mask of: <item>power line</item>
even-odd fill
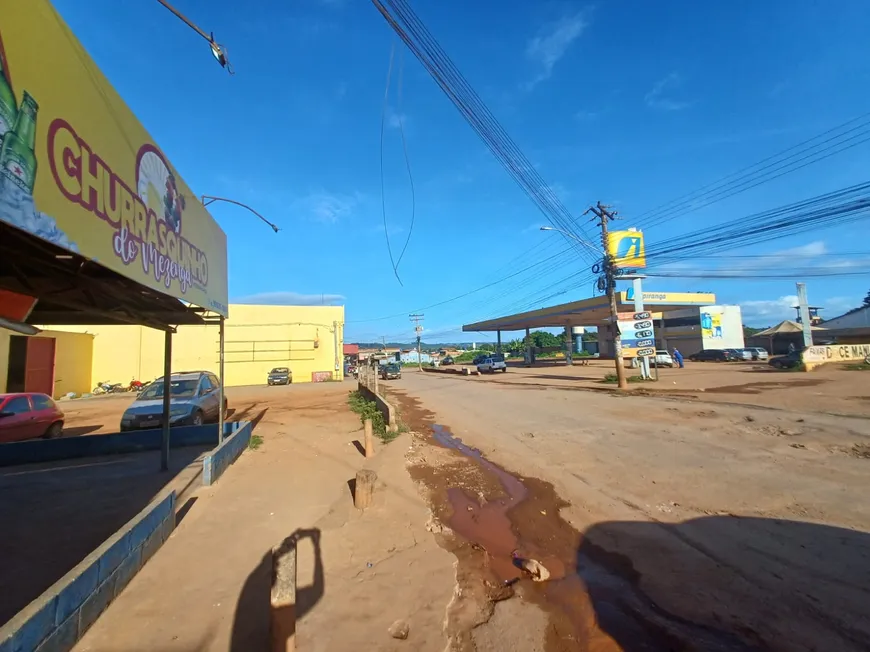
[[[573,220],[571,214],[541,177],[515,144],[417,16],[404,0],[371,0],[388,23],[411,50],[486,145],[529,198],[533,201],[552,224],[576,235],[580,244],[589,250],[578,249],[578,253],[591,261],[599,257],[600,253],[592,244],[573,229]],[[571,241],[572,248],[578,243]]]
[[[392,44],[390,55],[381,116],[380,133],[380,177],[383,223],[384,231],[390,263],[396,278],[400,285],[403,286],[403,284],[397,270],[397,264],[394,260],[389,235],[387,221],[385,199],[384,158],[384,135],[391,77],[395,52],[395,43]]]
[[[504,282],[522,274],[542,264],[558,259],[568,252],[571,248],[566,248],[544,259],[515,272],[479,287],[461,294],[421,308],[419,310],[427,310],[439,307],[448,304]],[[362,320],[345,321],[346,324],[363,323],[367,323],[397,318],[403,316],[405,312],[385,316]]]
[[[398,98],[397,117],[401,138],[405,162],[409,180],[411,195],[411,216],[410,223],[406,240],[396,263],[397,266],[401,263],[410,241],[414,229],[416,208],[416,195],[413,174],[411,168],[406,137],[404,127],[404,121],[402,97],[404,70],[404,58],[403,51],[400,50],[399,59],[399,74],[397,94]]]
[[[644,224],[645,229],[662,224],[676,217],[690,213],[810,165],[869,141],[870,111],[834,127],[824,132],[755,163],[662,204],[637,216],[640,222],[649,221]],[[833,143],[817,151],[811,151],[829,144]],[[856,122],[861,124],[845,129]],[[858,132],[848,138],[843,137]]]

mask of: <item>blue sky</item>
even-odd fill
[[[557,236],[536,230],[546,220],[512,181],[411,54],[399,43],[371,2],[344,0],[272,0],[240,4],[226,0],[175,0],[176,7],[227,46],[236,74],[231,77],[212,61],[206,44],[155,0],[54,0],[55,6],[194,191],[245,201],[283,228],[277,235],[240,209],[216,204],[211,211],[228,235],[230,300],[346,304],[347,340],[410,339],[414,333],[406,314],[424,309],[428,341],[470,339],[456,331],[461,324],[510,312],[590,296],[593,287],[567,277],[588,268]],[[870,59],[865,55],[870,6],[862,0],[844,0],[831,12],[821,3],[772,0],[762,3],[632,2],[608,3],[412,1],[433,34],[559,198],[578,215],[597,199],[613,205],[631,227],[633,217],[870,110]],[[647,231],[650,243],[867,180],[869,143]],[[646,286],[658,290],[714,290],[722,303],[741,303],[746,324],[766,326],[792,315],[792,280],[651,279]],[[726,252],[733,255],[781,253],[810,267],[844,260],[836,253],[870,252],[865,222]],[[829,318],[859,303],[870,287],[868,275],[807,279],[811,303],[824,306]],[[403,125],[416,193],[415,226],[396,280],[389,262],[383,226],[380,164],[382,115],[386,214],[392,247],[401,250],[410,229],[411,199],[399,125]],[[681,261],[676,267],[772,267],[784,258]],[[428,308],[549,258],[529,271],[459,300]],[[396,46],[387,111],[382,108],[392,45]],[[870,271],[870,254],[849,259],[853,267]]]

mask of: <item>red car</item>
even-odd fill
[[[51,397],[40,393],[10,393],[0,395],[0,443],[24,440],[42,437],[49,438],[60,437],[63,430],[64,414]]]

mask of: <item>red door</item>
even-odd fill
[[[50,396],[54,396],[55,348],[55,338],[29,337],[27,343],[26,365],[25,376],[25,392],[34,392],[46,394]]]

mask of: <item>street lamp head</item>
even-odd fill
[[[212,33],[209,43],[212,54],[216,61],[231,74],[233,74],[232,68],[229,63],[227,56],[226,49],[215,41]]]

